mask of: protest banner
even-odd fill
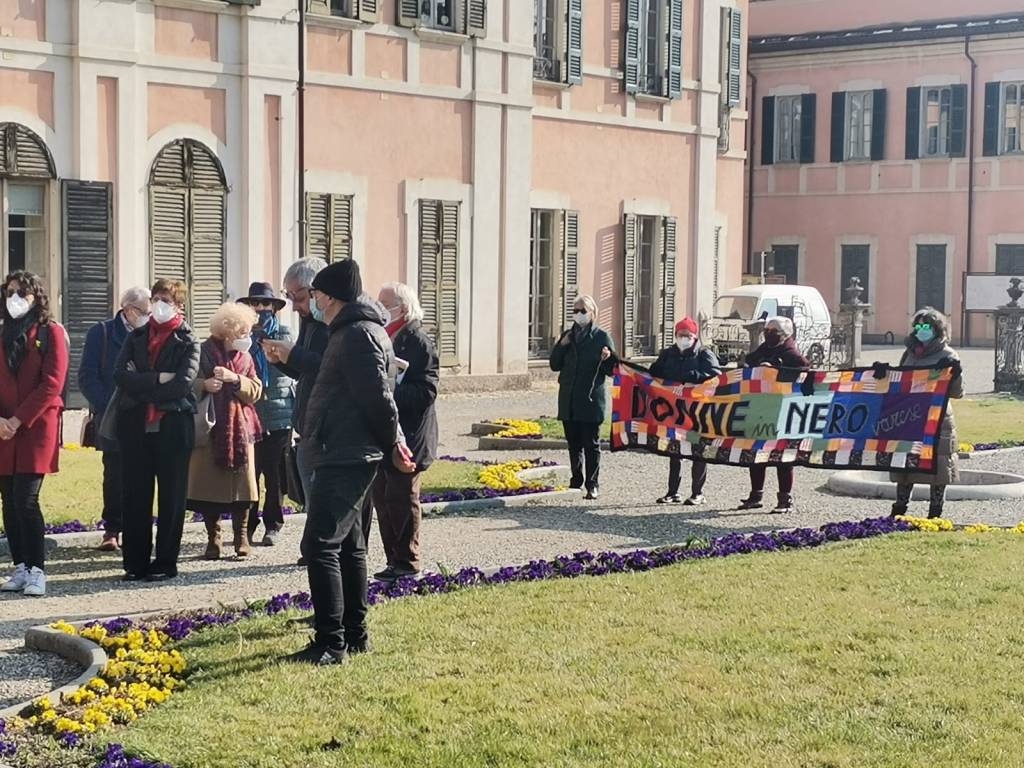
[[[654,378],[644,368],[620,361],[614,372],[611,438],[613,451],[632,449],[732,465],[797,465],[809,467],[934,472],[936,450],[942,420],[948,406],[948,389],[955,372],[953,368],[863,368],[828,371],[807,371],[761,367],[730,370],[703,384],[685,385]]]

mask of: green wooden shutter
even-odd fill
[[[441,202],[440,207],[440,240],[438,314],[439,319],[437,348],[441,364],[447,366],[459,365],[458,346],[458,321],[459,317],[458,296],[458,234],[459,202]]]
[[[845,155],[845,148],[846,92],[832,92],[830,136],[830,161],[834,163],[843,162]]]
[[[1000,149],[1000,129],[999,124],[1000,112],[1001,82],[989,82],[985,84],[984,97],[983,156],[998,156]]]
[[[413,28],[419,25],[419,4],[418,0],[397,0],[397,23],[401,26]]]
[[[188,190],[181,187],[151,186],[150,191],[150,252],[151,271],[153,280],[162,279],[188,281]]]
[[[423,324],[425,332],[432,336],[436,346],[439,321],[439,289],[440,227],[438,202],[431,200],[421,200],[419,204],[419,296],[424,315]]]
[[[632,357],[634,353],[634,334],[637,308],[636,304],[637,296],[636,288],[638,261],[638,222],[635,214],[626,214],[624,218],[624,243],[625,247],[624,266],[623,327],[622,349],[624,358]]]
[[[921,87],[908,87],[907,94],[905,138],[905,159],[918,159],[920,154],[921,114]]]
[[[743,15],[741,9],[733,8],[729,14],[729,34],[728,65],[729,69],[727,87],[727,105],[736,107],[740,104],[742,88],[742,60],[743,42],[742,19]]]
[[[877,89],[873,91],[872,106],[871,160],[880,161],[885,159],[885,141],[887,122],[887,89]]]
[[[90,328],[113,315],[112,262],[112,184],[105,182],[89,182],[65,179],[62,183],[63,245],[64,324],[71,340],[69,372],[77,372],[80,367],[85,338]],[[77,376],[68,374],[69,401],[66,405],[71,408],[83,407],[87,405],[78,388]]]
[[[381,0],[356,0],[358,6],[356,14],[359,20],[368,23],[376,23],[380,21],[380,8]]]
[[[189,300],[191,324],[195,333],[203,339],[208,335],[210,319],[225,299],[225,192],[221,189],[193,188],[190,192],[190,258],[189,269],[190,295]]]
[[[674,340],[675,329],[676,289],[677,237],[677,219],[673,217],[665,217],[663,221],[660,286],[661,290],[660,309],[661,328],[660,343],[661,348],[670,346]]]
[[[330,195],[331,223],[330,253],[328,261],[332,262],[352,258],[352,208],[353,200],[351,196],[337,195]]]
[[[569,84],[581,84],[583,77],[582,47],[583,43],[583,0],[567,0],[566,31],[566,53],[565,82]]]
[[[626,0],[626,23],[624,37],[624,85],[626,93],[637,93],[639,89],[640,65],[640,5],[639,0]]]
[[[815,163],[816,93],[801,95],[801,128],[800,163]]]
[[[56,173],[48,151],[42,141],[34,132],[17,123],[0,123],[0,174],[23,177],[56,178]]]
[[[326,194],[306,193],[306,256],[315,257],[328,261],[330,257],[331,242],[330,231],[330,196]]]
[[[465,27],[462,31],[468,35],[478,37],[486,37],[487,17],[487,13],[486,0],[463,0],[464,4],[464,11]]]
[[[762,165],[773,165],[774,159],[775,97],[767,96],[762,99],[761,121],[762,119],[761,132],[761,159]]]
[[[579,294],[579,211],[567,210],[563,212],[562,255],[562,316],[563,326],[571,324],[573,320],[574,307]]]
[[[951,87],[950,137],[949,142],[949,156],[954,157],[965,157],[966,152],[967,102],[967,85],[958,84]]]
[[[683,35],[683,0],[668,0],[667,9],[669,14],[667,40],[667,63],[665,95],[671,99],[680,98],[682,93],[682,57]]]

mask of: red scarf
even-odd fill
[[[406,324],[406,320],[403,318],[391,322],[384,328],[392,340],[398,334]]]
[[[214,403],[216,422],[211,431],[211,441],[215,462],[219,467],[234,471],[246,466],[248,462],[248,446],[256,442],[263,430],[254,405],[241,403],[235,395],[238,390],[238,384],[228,384],[216,393],[211,393]],[[256,378],[255,364],[249,352],[227,351],[221,341],[212,338],[205,342],[214,366],[220,366],[228,369],[242,377]],[[212,376],[212,370],[202,372],[205,377]]]
[[[152,319],[148,325],[148,337],[147,348],[150,368],[155,371],[156,360],[168,340],[173,333],[183,322],[183,317],[179,314],[165,323],[157,323]],[[149,403],[147,407],[147,425],[154,424],[162,419],[164,412],[157,409],[154,403]]]

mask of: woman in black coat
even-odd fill
[[[746,357],[744,363],[746,367],[767,366],[777,368],[806,369],[811,365],[797,347],[794,336],[794,327],[792,321],[785,317],[774,317],[767,321],[764,332],[764,342]],[[777,469],[779,489],[778,502],[772,513],[777,514],[788,513],[794,510],[793,493],[793,465],[779,465]],[[739,506],[740,510],[762,509],[763,492],[766,478],[766,465],[751,465],[749,469],[751,484],[751,493]]]
[[[613,343],[608,333],[597,325],[599,311],[593,297],[586,295],[577,299],[574,306],[574,325],[564,332],[551,353],[549,362],[552,370],[559,373],[558,418],[562,423],[569,449],[572,474],[571,488],[586,487],[586,499],[597,499],[599,495],[600,445],[600,429],[605,419],[607,408],[606,378],[612,373],[615,357]],[[584,476],[584,459],[587,472]]]
[[[685,317],[675,325],[676,344],[663,350],[650,370],[653,376],[673,382],[689,384],[699,384],[719,376],[721,369],[716,354],[700,343],[698,324],[691,317]],[[691,483],[691,492],[684,504],[691,506],[704,504],[706,500],[703,491],[707,478],[707,464],[703,461],[692,458]],[[656,501],[661,504],[677,504],[682,501],[679,492],[681,481],[681,457],[671,456],[670,463],[668,493]]]

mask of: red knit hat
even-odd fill
[[[689,317],[685,317],[675,324],[675,333],[677,336],[684,333],[694,336],[698,336],[698,325],[696,321]]]

